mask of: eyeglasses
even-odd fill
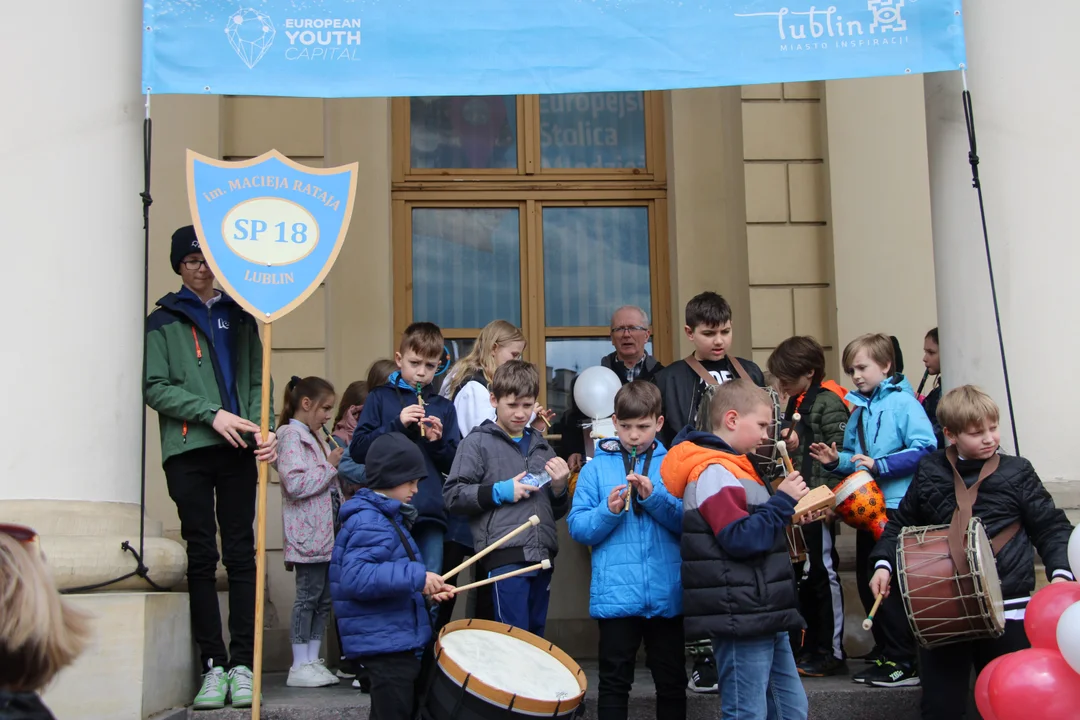
[[[181,263],[190,271],[198,271],[201,267],[205,265],[209,270],[209,266],[206,260],[185,260]]]
[[[627,326],[622,326],[611,328],[611,334],[628,334],[634,332],[647,332],[649,328],[639,325],[631,325]]]
[[[21,525],[0,523],[0,533],[6,534],[22,544],[34,544],[38,538],[38,533],[30,527]]]

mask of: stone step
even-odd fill
[[[879,720],[884,717],[893,720],[917,720],[920,688],[875,689],[853,683],[847,675],[831,678],[805,679],[804,684],[810,703],[810,720]],[[264,681],[262,717],[266,720],[367,720],[369,711],[369,697],[352,688],[350,682],[344,681],[339,686],[315,689],[297,689],[285,687],[285,674],[268,674]],[[630,699],[630,720],[655,720],[654,690],[648,671],[639,665]],[[711,720],[718,715],[718,696],[702,695],[688,692],[688,720]],[[252,716],[250,710],[229,709],[197,712],[187,709],[186,720],[247,720]],[[596,662],[582,663],[588,677],[587,718],[596,718],[594,708],[597,677]],[[863,663],[851,661],[852,672],[863,669]],[[182,720],[185,716],[170,716],[166,720]]]

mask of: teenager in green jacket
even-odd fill
[[[215,289],[213,275],[202,253],[193,226],[186,226],[173,233],[170,258],[173,270],[182,277],[183,287],[159,300],[147,323],[146,403],[158,413],[163,463],[169,493],[177,507],[188,556],[187,573],[193,636],[200,649],[203,682],[194,702],[194,709],[222,708],[230,697],[233,707],[249,708],[252,702],[256,566],[253,528],[257,485],[257,461],[273,462],[276,458],[276,437],[271,431],[265,439],[260,434],[262,355],[257,325],[253,317],[226,294]],[[228,575],[230,648],[225,650],[214,576],[219,559],[217,536],[220,527],[221,556]]]

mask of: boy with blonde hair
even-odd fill
[[[961,503],[961,518],[967,512],[981,520],[994,549],[1005,605],[1005,634],[999,638],[968,641],[918,652],[923,687],[922,718],[928,720],[964,718],[972,666],[978,674],[993,658],[1029,647],[1023,621],[1025,607],[1035,586],[1034,551],[1038,550],[1051,583],[1073,580],[1066,549],[1073,528],[1062,510],[1058,509],[1028,459],[999,454],[999,408],[981,389],[968,384],[947,393],[938,404],[937,415],[950,446],[926,456],[919,464],[911,485],[870,556],[876,570],[870,584],[871,592],[889,596],[899,531],[904,527],[949,524],[958,506],[957,490],[962,486],[971,505]]]
[[[809,492],[798,471],[784,478],[774,493],[759,476],[747,455],[766,440],[772,420],[772,404],[766,392],[748,380],[739,379],[708,388],[702,401],[701,430],[686,429],[677,437],[660,470],[669,493],[683,500],[683,532],[681,540],[683,599],[686,639],[711,639],[714,650],[723,720],[806,719],[809,705],[795,665],[788,632],[803,629],[785,531],[791,523],[797,501]]]

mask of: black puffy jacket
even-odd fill
[[[1034,550],[1039,552],[1050,578],[1057,570],[1070,571],[1067,549],[1072,527],[1064,512],[1057,508],[1029,461],[1021,457],[1001,455],[998,470],[986,478],[980,486],[972,513],[981,519],[990,539],[1015,522],[1022,525],[1015,536],[1001,549],[995,558],[1005,600],[1028,597],[1035,587]],[[904,527],[949,524],[956,507],[954,476],[944,450],[937,450],[921,460],[908,490],[871,555],[871,566],[884,559],[894,567],[898,533]],[[977,478],[984,462],[959,460],[957,468],[969,488]],[[1023,605],[1009,603],[1009,609]]]

